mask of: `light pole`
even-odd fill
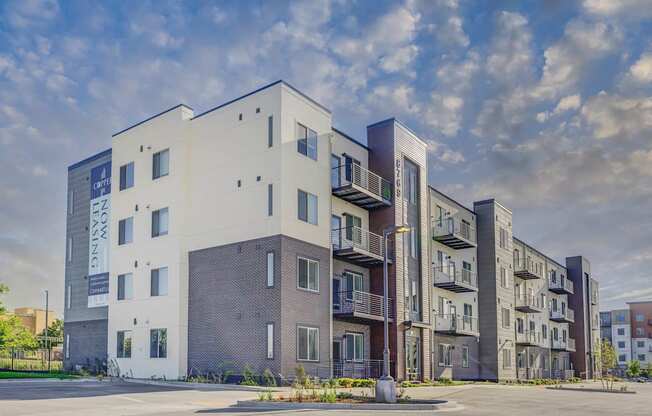
[[[389,227],[383,231],[384,254],[383,261],[383,285],[384,289],[383,298],[384,326],[383,372],[383,376],[376,382],[376,401],[383,403],[396,403],[396,389],[394,381],[390,374],[389,367],[389,316],[388,311],[389,307],[388,288],[388,237],[393,234],[399,234],[408,232],[412,229],[404,225]]]
[[[45,291],[45,345],[47,350],[48,370],[49,373],[50,369],[50,351],[49,347],[48,326],[48,320],[49,298],[49,293],[47,289]]]

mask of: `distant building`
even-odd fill
[[[37,309],[29,307],[23,307],[14,309],[13,315],[18,317],[26,328],[27,327],[32,334],[37,335],[41,334],[44,330],[46,326],[46,311],[42,309]],[[47,320],[50,326],[58,317],[55,311],[49,310]]]
[[[647,367],[652,361],[652,301],[641,301],[637,302],[628,302],[629,309],[624,309],[600,312],[601,320],[601,338],[609,340],[615,349],[619,368],[624,368],[629,361],[636,360],[640,362],[643,367]]]

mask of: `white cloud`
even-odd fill
[[[549,117],[549,113],[547,112],[538,112],[536,116],[536,120],[540,123],[544,123]]]
[[[615,137],[631,137],[644,132],[652,131],[652,97],[636,98],[625,97],[607,94],[603,91],[597,95],[590,98],[582,108],[581,113],[585,121],[593,130],[595,138],[604,139]]]
[[[47,175],[48,174],[48,170],[44,167],[39,165],[35,166],[34,166],[32,170],[32,175],[38,177],[42,177]]]
[[[88,45],[87,41],[81,38],[77,37],[66,37],[61,41],[62,48],[65,54],[71,57],[80,58],[86,53],[88,49]]]
[[[532,57],[531,46],[532,36],[528,26],[528,20],[523,16],[517,13],[503,11],[498,15],[496,23],[496,32],[493,39],[487,59],[487,72],[495,78],[502,81],[512,84],[523,77],[527,77],[531,75],[532,67]]]
[[[228,16],[226,12],[225,12],[220,8],[216,6],[214,6],[209,9],[208,14],[209,15],[212,22],[218,25],[222,23],[226,20]]]
[[[429,104],[425,113],[424,119],[427,124],[441,132],[444,136],[451,137],[457,135],[461,128],[462,118],[462,111],[464,104],[464,100],[462,97],[453,95],[442,95],[434,91],[431,95]]]
[[[19,0],[8,4],[7,16],[10,23],[17,28],[23,28],[54,19],[59,14],[60,8],[57,0]]]
[[[559,101],[553,112],[554,116],[555,115],[571,110],[576,110],[580,108],[581,104],[581,98],[579,94],[574,95],[566,96]]]
[[[414,59],[418,53],[418,47],[414,45],[409,45],[398,49],[395,53],[385,56],[380,59],[380,67],[386,72],[391,73],[400,71],[406,68]]]
[[[583,5],[584,9],[589,13],[604,17],[621,16],[633,18],[644,18],[652,16],[652,9],[649,0],[584,0]]]
[[[639,82],[644,83],[652,82],[652,53],[646,53],[642,54],[638,61],[636,62],[630,67],[629,72],[632,77]]]

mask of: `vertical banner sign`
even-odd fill
[[[109,251],[110,217],[111,169],[111,161],[91,169],[91,183],[89,249],[88,294],[88,308],[105,306],[108,304],[109,282]]]

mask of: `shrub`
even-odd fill
[[[362,379],[344,378],[336,379],[336,383],[340,386],[346,388],[363,388],[374,387],[377,382],[373,379]]]
[[[353,385],[354,379],[350,378],[341,378],[337,379],[337,382],[340,386],[345,388],[349,388],[353,387]]]
[[[349,392],[338,392],[336,397],[339,399],[349,399],[353,398],[353,394]]]
[[[263,385],[269,387],[273,387],[277,386],[276,379],[274,375],[270,369],[266,368],[263,373],[262,376],[262,381]]]
[[[256,375],[253,370],[249,364],[245,364],[243,371],[243,378],[241,382],[240,383],[241,385],[252,386],[256,386],[259,384],[256,380]]]
[[[333,388],[324,388],[321,392],[319,396],[319,401],[323,403],[335,403],[337,399],[337,393],[335,389]]]
[[[307,378],[305,368],[300,363],[299,365],[295,367],[295,372],[296,382],[300,385],[305,386]]]

